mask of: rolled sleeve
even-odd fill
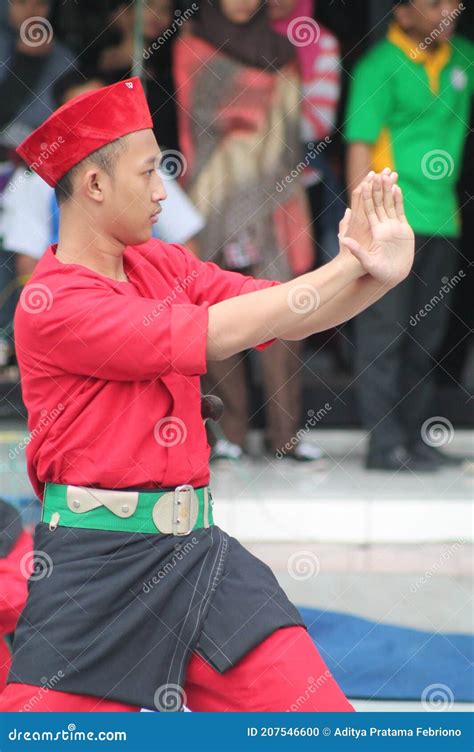
[[[171,310],[171,360],[173,370],[185,376],[194,376],[206,374],[207,369],[206,359],[207,345],[208,323],[209,315],[208,311],[209,303],[202,303],[199,307],[192,305],[185,305],[173,306]]]

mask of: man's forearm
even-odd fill
[[[299,322],[299,326],[294,327],[289,336],[282,334],[281,339],[303,339],[315,333],[341,325],[367,308],[388,292],[390,287],[382,284],[368,275],[352,282],[319,309],[317,316],[313,314],[304,320]]]
[[[287,283],[226,300],[209,307],[209,315],[207,349],[207,360],[223,360],[237,353],[273,338],[292,339],[301,339],[307,336],[304,323],[309,322],[310,331],[319,331],[328,327],[324,326],[325,315],[323,308],[364,273],[358,262],[352,258],[339,256],[318,270],[302,275]]]

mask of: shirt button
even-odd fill
[[[130,508],[129,509],[129,505],[125,505],[127,504],[121,506],[123,507],[121,508],[123,513],[128,513]]]

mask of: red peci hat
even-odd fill
[[[152,128],[152,120],[142,85],[138,77],[133,77],[77,96],[55,111],[19,145],[16,151],[35,172],[51,186],[55,185],[69,170],[94,151],[126,134],[140,130]]]

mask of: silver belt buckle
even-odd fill
[[[195,492],[193,486],[189,484],[183,484],[175,488],[174,493],[172,529],[173,533],[172,534],[176,536],[181,535],[188,535],[193,529],[194,525],[192,521],[191,506],[191,501],[192,497]],[[179,494],[185,491],[188,491],[187,500],[188,529],[184,531],[178,531],[178,526],[181,521],[183,502]]]

